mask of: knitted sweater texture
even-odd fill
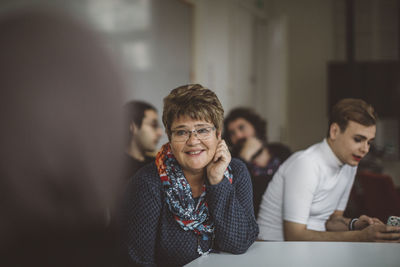
[[[232,159],[231,164],[233,175],[233,181],[232,185],[226,178],[216,185],[207,185],[206,197],[211,218],[215,224],[214,240],[202,240],[192,231],[185,231],[176,222],[165,201],[165,196],[155,163],[148,164],[137,173],[129,184],[126,205],[126,245],[129,258],[133,265],[144,266],[180,266],[186,264],[200,256],[197,251],[199,241],[203,252],[211,247],[216,250],[237,254],[244,253],[256,239],[259,231],[254,215],[252,196],[252,185],[248,170],[242,162],[236,159]]]

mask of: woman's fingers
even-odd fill
[[[231,158],[231,156],[228,148],[224,140],[222,140],[218,143],[215,154],[213,159],[207,167],[208,178],[210,179],[210,183],[213,184],[220,182],[223,178],[224,173],[230,162]]]
[[[221,157],[224,160],[229,160],[230,162],[230,153],[228,148],[224,140],[220,140],[218,145],[216,151],[214,158],[214,162],[217,162]]]

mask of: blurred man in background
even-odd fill
[[[224,121],[224,138],[231,150],[232,156],[240,158],[246,163],[251,175],[253,186],[253,204],[256,217],[258,216],[259,206],[263,195],[272,177],[282,162],[283,162],[290,156],[291,152],[288,147],[280,143],[267,143],[267,122],[251,109],[242,107],[238,107],[230,111]]]
[[[157,109],[152,105],[142,101],[131,101],[124,105],[125,124],[129,129],[127,140],[126,154],[128,158],[127,161],[127,178],[131,177],[143,166],[155,160],[155,157],[150,154],[156,152],[157,145],[163,133],[159,123]]]

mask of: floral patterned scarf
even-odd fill
[[[191,230],[206,240],[214,233],[214,226],[210,219],[208,207],[206,200],[206,187],[204,183],[202,192],[196,204],[195,200],[193,198],[191,188],[178,162],[172,153],[171,148],[169,143],[165,143],[156,156],[156,163],[159,175],[163,185],[165,193],[165,199],[168,206],[178,224],[186,231]],[[229,165],[227,169],[224,173],[224,175],[232,184],[232,178],[233,176]]]

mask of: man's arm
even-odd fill
[[[343,211],[337,210],[330,216],[325,225],[326,225],[327,232],[328,231],[345,231],[349,230],[349,226],[351,219],[343,217]],[[352,230],[361,230],[372,224],[384,224],[379,219],[370,217],[365,215],[363,215],[356,219],[358,219],[354,224],[354,229]]]
[[[283,206],[283,224],[285,241],[366,241],[389,242],[400,242],[400,227],[392,227],[381,224],[372,224],[366,227],[362,230],[361,223],[364,219],[357,223],[356,228],[361,230],[352,231],[348,231],[348,224],[350,220],[343,217],[343,211],[337,211],[335,215],[332,215],[326,232],[309,230],[306,225],[310,214],[311,206],[319,180],[320,174],[317,165],[309,158],[302,157],[295,161],[286,171],[285,176]]]
[[[349,226],[351,219],[343,217],[343,211],[340,211],[336,210],[329,218],[325,224],[327,231],[347,231],[349,228]]]
[[[285,241],[342,241],[365,242],[393,242],[400,243],[400,227],[389,226],[382,224],[372,224],[366,227],[362,230],[348,231],[341,231],[337,232],[331,231],[323,232],[311,230],[307,229],[305,224],[301,224],[287,221],[284,221],[284,229]],[[343,223],[338,220],[336,223],[340,226]]]
[[[266,167],[270,159],[270,156],[267,150],[264,146],[262,141],[255,137],[250,137],[245,140],[241,149],[239,153],[239,157],[247,163],[249,163],[253,162],[258,166],[262,167]]]

